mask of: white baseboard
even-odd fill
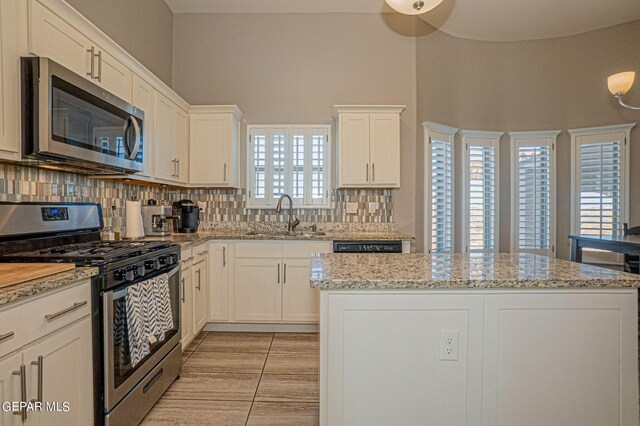
[[[318,324],[294,324],[272,323],[210,323],[205,324],[204,331],[216,331],[239,332],[280,332],[301,333],[318,332]]]

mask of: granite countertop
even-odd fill
[[[227,230],[217,230],[213,231],[207,231],[188,234],[174,234],[164,237],[146,237],[145,240],[168,241],[178,244],[185,248],[212,240],[275,240],[316,241],[357,240],[410,240],[414,239],[410,235],[394,231],[377,232],[349,231],[337,232],[339,231],[327,232],[323,235],[316,235],[273,233],[266,233],[250,234],[249,231]]]
[[[81,267],[75,269],[44,277],[9,286],[0,288],[0,306],[48,291],[59,288],[76,281],[92,277],[98,274],[98,268],[94,267]]]
[[[311,268],[311,287],[322,289],[482,289],[508,288],[539,289],[550,288],[640,288],[640,276],[603,268],[531,254],[492,254],[478,255],[444,254],[320,254],[313,257]]]

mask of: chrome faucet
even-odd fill
[[[284,198],[288,199],[290,204],[289,209],[288,226],[287,230],[290,232],[294,231],[297,226],[298,226],[300,222],[297,217],[293,216],[293,202],[291,197],[287,194],[283,194],[279,199],[276,209],[276,213],[282,213],[282,202]]]

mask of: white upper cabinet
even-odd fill
[[[176,106],[173,118],[175,123],[174,127],[175,131],[174,143],[176,144],[176,158],[177,166],[176,181],[180,183],[189,183],[189,118],[188,113]]]
[[[399,188],[400,184],[400,115],[406,106],[347,106],[341,105],[335,107],[338,129],[338,170],[338,188]]]
[[[29,38],[29,51],[39,56],[50,58],[126,101],[131,103],[133,74],[130,69],[111,54],[61,17],[36,0],[30,0]]]
[[[0,7],[0,159],[11,160],[20,160],[20,89],[19,66],[20,48],[20,13],[19,2],[12,0],[0,0]]]
[[[153,151],[154,177],[158,179],[180,183],[188,183],[188,165],[189,161],[188,132],[188,114],[162,94],[156,93],[155,114],[154,143]]]
[[[239,177],[240,125],[243,115],[238,106],[232,105],[230,106],[202,106],[192,107],[190,111],[190,183],[194,185],[200,185],[235,188],[239,187]]]
[[[133,97],[132,95],[133,105],[144,112],[143,132],[144,158],[144,171],[140,173],[142,176],[153,177],[153,160],[154,138],[155,109],[156,95],[156,90],[144,80],[135,74],[133,77]]]

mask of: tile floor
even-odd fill
[[[262,333],[236,333],[202,332],[183,354],[183,370],[180,379],[173,384],[143,421],[142,425],[294,425],[298,426],[315,425],[319,424],[319,394],[318,387],[319,347],[317,334]]]

